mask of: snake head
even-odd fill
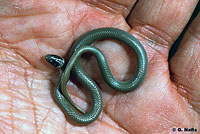
[[[59,69],[65,66],[66,63],[64,58],[61,57],[57,55],[47,54],[45,57],[46,60],[55,67]]]

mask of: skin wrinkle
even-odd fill
[[[51,34],[47,36],[40,36],[42,37],[38,36],[38,34],[36,31],[35,32],[33,27],[28,28],[30,27],[27,27],[27,29],[29,29],[33,32],[32,33],[34,39],[37,38],[58,38],[65,33],[68,33],[66,32],[70,31],[70,29],[66,29],[62,31],[64,32],[57,33],[52,35],[53,34]],[[64,23],[61,23],[61,25],[64,25]]]
[[[153,42],[155,42],[159,44],[159,46],[166,48],[169,48],[169,44],[172,44],[174,41],[171,36],[166,33],[163,31],[155,27],[148,24],[146,24],[137,19],[138,22],[134,24],[134,25],[133,29],[139,33],[139,34],[144,36],[142,37],[149,40],[151,39],[152,41],[152,38],[149,38],[147,34],[151,33],[150,34],[151,36],[154,35],[152,36],[157,37],[155,41],[154,39]],[[142,29],[146,30],[144,31],[144,33]]]
[[[196,57],[195,60],[194,59],[192,59],[193,62],[192,64],[190,64],[190,67],[192,67],[190,69],[184,71],[186,71],[185,73],[186,73],[186,76],[188,76],[188,78],[194,77],[194,75],[196,74],[196,71],[195,71],[196,70],[195,68],[197,67],[195,66],[198,61],[199,53],[198,56],[195,56]],[[192,81],[195,79],[192,79]],[[194,53],[193,53],[194,54]],[[198,71],[198,70],[197,71]],[[194,71],[195,71],[195,72]],[[192,76],[191,75],[192,75]],[[191,77],[190,76],[191,76]],[[187,77],[186,78],[187,78]]]
[[[153,50],[155,51],[153,55],[157,55],[157,53],[162,57],[164,57],[162,59],[165,59],[165,55],[163,53],[161,53],[162,52],[154,48],[154,47],[152,47],[152,46],[147,44],[148,47],[150,47]],[[153,60],[153,57],[150,59],[151,62]],[[156,52],[158,52],[156,53]],[[150,63],[150,62],[149,62]]]
[[[14,47],[14,45],[9,48],[15,50],[15,54],[16,53],[22,57],[22,58],[26,60],[26,62],[29,62],[27,63],[33,67],[33,68],[37,68],[34,66],[33,65],[29,59],[28,61],[28,57],[27,59],[23,54],[22,52],[22,54],[18,51],[17,50],[19,47],[23,45],[24,44],[20,45],[15,45]],[[63,48],[56,48],[57,52],[58,51],[62,52],[60,53],[64,52]],[[48,45],[48,49],[55,49],[53,46],[54,45]],[[36,44],[42,44],[40,43],[44,41],[41,41],[35,40],[39,43]],[[47,45],[47,42],[43,42],[46,43]],[[25,40],[28,41],[29,41],[29,40]],[[39,46],[38,49],[40,48]],[[29,39],[31,40],[33,39]]]
[[[40,109],[44,109],[48,111],[50,106],[53,106],[51,105],[55,103],[53,101],[52,104],[47,107],[45,104],[42,104],[38,102],[35,102],[35,105],[37,105],[37,108]],[[58,116],[58,114],[56,112],[52,111],[52,113]],[[39,111],[38,110],[38,112],[39,112]]]
[[[74,20],[70,19],[74,17],[69,17],[69,20],[71,24],[72,24],[70,28],[71,28],[71,32],[73,36],[75,34],[77,29],[74,28],[76,27],[75,24],[78,25],[77,27],[79,27],[79,26],[81,22],[82,18],[84,18],[85,15],[83,15],[83,16],[78,23],[79,24],[73,23],[73,21]],[[73,39],[71,40],[74,40],[74,36],[70,37]],[[68,14],[68,16],[71,16],[71,14]],[[76,7],[77,9],[77,4]],[[74,25],[73,26],[73,24],[74,24]]]
[[[31,101],[25,97],[23,97],[23,98],[16,95],[15,97],[16,97],[18,101],[20,101],[30,103],[33,101]],[[20,108],[16,109],[18,108],[15,108],[14,112],[19,112],[21,110],[21,106]],[[23,106],[23,108],[28,109],[29,109],[29,106]],[[15,92],[15,94],[16,94],[16,93]],[[23,104],[23,103],[22,102],[22,104]]]
[[[27,88],[29,92],[29,97],[31,100],[33,106],[33,110],[32,108],[34,115],[34,121],[36,133],[39,133],[38,129],[37,116],[36,107],[33,96],[31,91],[32,87],[33,79],[32,79],[30,87],[27,85]],[[26,83],[28,83],[28,81],[26,71],[24,73],[25,78],[24,76]],[[34,76],[34,72],[33,71],[32,76]],[[29,77],[31,77],[30,75]]]
[[[170,125],[174,126],[179,126],[180,127],[178,123],[173,121],[172,121],[166,117],[163,116],[165,115],[161,115],[157,114],[154,116],[157,116],[162,119],[168,122],[169,122]],[[174,125],[172,125],[172,124],[173,124]]]
[[[49,114],[52,110],[50,109],[48,109],[48,112],[47,112],[42,120],[41,124],[39,125],[41,126],[36,126],[37,129],[35,130],[37,130],[36,133],[39,134],[40,131],[41,133],[42,127]]]
[[[171,85],[171,82],[169,78],[166,82],[166,85],[165,83],[163,87],[167,87],[167,85]],[[165,74],[169,76],[168,73],[169,75],[169,71],[167,70],[165,71],[161,74]]]
[[[19,118],[20,117],[15,117],[17,121],[18,120],[28,123],[32,123],[30,122],[25,119]],[[20,130],[19,129],[19,131],[20,131]]]
[[[111,101],[120,93],[116,92],[109,98],[109,99],[105,105],[104,110],[105,108],[105,112],[108,107],[108,104],[111,104]],[[112,121],[113,120],[115,119],[111,117]],[[105,113],[108,114],[110,116],[107,112]],[[114,103],[114,105],[115,105],[115,104]],[[119,125],[119,124],[118,123],[118,125]],[[123,127],[122,126],[122,128],[123,128]]]
[[[113,25],[117,26],[115,27],[121,29],[122,29],[122,27],[125,27],[124,29],[126,31],[130,30],[130,27],[127,23],[126,26],[126,27],[124,25],[126,22],[125,21],[121,21],[123,20],[121,15],[117,15],[113,18],[119,21],[111,21],[114,22],[110,24]],[[124,23],[124,22],[125,22],[125,23]]]
[[[197,76],[197,80],[198,79],[199,69],[197,67],[197,69],[192,77],[191,81],[194,81]],[[198,63],[200,62],[196,59],[194,63],[194,65],[200,65]],[[200,58],[200,55],[198,54],[197,58]]]
[[[198,98],[193,95],[192,96],[190,92],[194,92],[195,95],[195,92],[198,97],[198,92],[197,92],[194,90],[191,91],[189,90],[185,92],[189,93],[188,96],[189,97],[190,97],[189,101],[196,101],[200,99]],[[200,102],[195,102],[198,103]]]
[[[5,117],[1,117],[0,122],[3,124],[7,124],[5,125],[9,126],[11,125],[7,122],[5,121],[9,120],[9,119]],[[1,130],[1,129],[0,128],[0,130]]]
[[[26,17],[32,17],[37,16],[48,15],[59,14],[66,13],[66,10],[62,11],[63,12],[60,11],[48,13],[46,13],[38,14],[38,13],[34,15],[35,14],[29,15],[25,15],[15,16],[11,16],[5,18],[10,18],[15,17],[13,18],[20,17],[20,18],[23,17],[21,18]],[[75,5],[78,5],[79,2],[78,1],[73,3],[78,3]],[[72,13],[76,14],[74,12]],[[77,6],[75,7],[77,8]],[[77,10],[73,10],[75,11]],[[4,18],[3,16],[2,18]],[[0,16],[0,18],[1,18],[1,17]]]
[[[181,7],[179,8],[177,8],[176,13],[175,11],[174,19],[179,17],[181,13],[181,12],[183,9],[182,10],[180,9],[184,7],[183,4],[185,3],[182,1],[176,3],[180,5],[178,7]],[[172,28],[170,29],[172,29],[176,28],[172,26],[168,29]],[[177,31],[180,31],[182,29],[177,29]],[[188,18],[183,18],[186,19]],[[179,24],[181,24],[180,22]]]
[[[192,109],[195,109],[193,110],[199,114],[200,114],[200,113],[197,109],[196,110],[192,104],[191,102],[190,104],[191,98],[192,97],[193,99],[193,95],[189,92],[187,91],[194,91],[194,90],[190,88],[185,85],[179,83],[175,77],[177,77],[174,73],[173,76],[172,81],[173,79],[175,86],[176,84],[177,90],[181,96],[185,98],[187,100],[188,104],[189,105],[190,105]],[[195,96],[194,98],[196,98]]]
[[[189,69],[187,70],[192,70],[189,68],[193,66],[189,66],[194,64],[194,61],[193,60],[189,60],[188,62],[187,60],[188,64],[186,65]],[[186,55],[188,55],[188,53],[191,53],[193,54],[189,54],[192,56],[190,57],[195,57],[194,49],[193,48],[192,52],[190,48],[190,52],[188,51],[186,51]],[[186,79],[188,77],[188,73],[186,73]],[[182,49],[181,47],[180,49]],[[194,58],[190,58],[192,59]],[[181,69],[181,68],[180,67],[180,69]],[[176,75],[177,75],[177,74],[176,73]]]
[[[48,36],[41,36],[43,37],[37,36],[39,34],[33,30],[33,28],[30,29],[33,31],[34,36],[36,36],[38,38],[59,38],[61,34],[62,36],[65,32],[66,33],[72,29],[67,27],[67,29],[65,29],[61,32],[54,34],[50,34],[50,36],[48,32]],[[64,26],[64,23],[61,23],[62,26]],[[69,18],[71,17],[68,17],[68,20],[71,20]],[[71,23],[66,24],[68,25]],[[71,24],[73,24],[72,22]],[[65,16],[65,15],[64,14],[64,16]]]
[[[134,5],[134,2],[135,4],[137,0],[128,0],[124,1],[118,0],[110,0],[108,1],[113,2],[119,5],[125,6],[126,8],[126,6]],[[130,5],[130,3],[131,3],[131,4]],[[132,6],[132,7],[133,7],[134,6]],[[131,8],[130,7],[130,9],[131,9]]]
[[[26,63],[25,59],[24,61],[22,57],[18,56],[19,55],[15,53],[15,51],[8,48],[5,48],[1,47],[0,50],[1,51],[0,54],[1,54],[0,57],[1,62],[9,63],[13,63],[8,65],[16,65],[14,66],[24,65],[21,63]],[[17,62],[16,61],[18,60],[23,62],[16,64]]]
[[[175,126],[180,127],[178,124],[180,123],[172,121],[163,115],[165,115],[165,113],[159,114],[155,114],[154,112],[155,115],[152,114],[151,117],[159,117],[159,120],[161,117],[161,120],[166,122],[167,121],[169,125],[167,126],[161,126],[165,128],[165,130],[168,129],[172,128],[169,126],[173,126],[174,127]],[[157,130],[156,132],[158,133]],[[167,111],[166,110],[166,112],[167,112]]]
[[[163,57],[163,59],[167,59],[165,58],[169,56],[168,55],[167,56],[165,52],[169,51],[169,47],[167,48],[166,46],[166,48],[161,45],[157,45],[156,41],[154,45],[152,45],[152,41],[149,42],[151,43],[146,43],[146,41],[144,45],[148,46],[148,47],[152,49],[150,50],[153,50],[159,54],[159,55]],[[140,37],[141,41],[142,39],[145,40],[149,40],[149,38],[145,38],[148,36],[143,36],[144,34],[137,33],[133,33]],[[150,58],[152,58],[150,60],[153,58],[149,57]]]
[[[169,74],[168,69],[165,73],[163,70],[163,72],[155,76],[154,77],[155,80],[160,78],[164,75],[162,74]],[[167,82],[163,84],[162,82],[162,85],[158,84],[157,87],[163,86],[159,89],[161,89],[165,87],[169,87],[165,85],[168,85],[170,81],[169,79],[168,81],[165,81]]]
[[[50,39],[55,38],[59,38],[59,36],[63,34],[68,32],[68,31],[72,29],[68,28],[63,30],[62,28],[62,32],[61,32],[54,34],[49,34],[49,33],[45,35],[49,35],[47,36],[46,36],[39,34],[41,36],[38,36],[38,33],[35,31],[38,29],[34,29],[36,28],[32,25],[26,26],[27,23],[30,23],[30,21],[24,21],[23,28],[25,24],[25,29],[28,29],[29,31],[29,35],[30,35],[32,36],[28,36],[22,37],[24,38],[17,41],[11,42],[10,42],[4,38],[5,41],[4,42],[11,44],[15,44],[19,42],[31,39],[41,38],[43,39],[48,38],[52,38]],[[45,18],[49,17],[45,15],[44,18]],[[57,14],[50,14],[54,16]],[[77,24],[73,22],[73,23],[70,24]],[[40,23],[39,27],[42,26]],[[31,33],[33,34],[30,34],[30,32],[31,30],[32,31]],[[37,17],[41,18],[41,16],[39,16]],[[28,18],[30,17],[26,18],[26,19],[30,19]],[[18,20],[17,22],[19,23]],[[37,19],[36,17],[35,19]],[[34,20],[33,18],[32,20]],[[3,39],[3,36],[2,37]]]
[[[116,101],[114,101],[114,104],[113,103],[112,104],[110,103],[110,105],[112,105],[113,108],[113,112],[114,114],[113,114],[113,120],[117,120],[115,119],[116,115],[117,115],[118,111],[117,109],[116,106],[118,104],[117,102],[118,102],[118,100],[116,100],[117,96],[114,96],[114,97]],[[118,126],[122,128],[127,132],[130,132],[128,130],[130,130],[129,125],[128,128],[123,127],[123,125],[121,123],[117,123]],[[120,103],[122,103],[122,101]],[[124,98],[123,101],[124,101]],[[125,102],[126,105],[126,102]],[[113,102],[113,101],[112,101]]]
[[[127,16],[129,11],[131,10],[129,8],[124,5],[119,4],[114,1],[97,0],[91,0],[93,1],[89,0],[81,0],[84,2],[95,7],[96,8],[98,8],[106,12],[116,14],[120,14],[124,16],[122,17],[126,17]]]
[[[176,2],[180,5],[177,6],[181,8],[175,8],[177,9],[175,13],[174,20],[180,16],[181,16],[180,21],[180,23],[178,24],[181,24],[182,24],[184,20],[190,20],[188,19],[192,16],[183,16],[181,15],[185,8],[184,7],[184,3],[183,2],[185,1]],[[177,33],[178,31],[181,32],[185,25],[182,25],[182,28],[181,25],[178,26],[181,28],[179,29],[177,29],[178,25],[177,27],[173,27],[173,25],[172,25],[168,28],[171,29],[176,29]],[[185,19],[182,19],[183,18]]]
[[[53,108],[47,108],[47,112],[42,116],[43,117],[39,119],[41,120],[37,122],[40,122],[40,124],[38,124],[38,133],[42,132],[43,131],[43,127],[46,127],[44,126],[48,124],[51,123],[52,120],[49,120],[50,115],[51,117],[50,113],[54,113],[54,118],[57,118],[58,114],[52,111]]]
[[[31,39],[41,38],[39,39],[44,38],[59,38],[56,36],[60,34],[56,34],[52,36],[53,35],[44,36],[40,36],[42,37],[38,36],[37,31],[36,33],[33,27],[30,27],[26,25],[25,29],[26,28],[27,28],[29,32],[30,29],[30,33],[31,32],[33,37],[31,37]],[[66,29],[63,33],[65,33],[65,31],[67,31]],[[52,15],[52,14],[51,13],[51,15]],[[40,14],[40,16],[41,16],[41,15]],[[19,42],[20,42],[20,41],[19,40]],[[16,43],[17,43],[17,42],[16,41]],[[62,33],[61,33],[61,34],[62,34]],[[30,38],[29,38],[29,39],[30,39]]]
[[[193,57],[193,65],[189,65],[191,66],[191,70],[195,70],[191,72],[195,72],[194,73],[192,77],[192,80],[190,81],[194,81],[195,84],[195,79],[194,79],[198,74],[200,68],[199,67],[199,60],[198,60],[200,56],[200,55],[198,52],[196,56],[195,54],[195,61]],[[196,80],[199,80],[199,78],[198,76]],[[198,48],[199,50],[199,47]],[[194,53],[193,52],[193,54],[194,54]]]
[[[105,116],[109,117],[109,120],[113,121],[115,120],[111,117],[110,117],[109,113],[106,112],[106,106],[107,105],[103,104],[102,112],[99,117],[100,117],[99,120],[101,123],[102,121],[102,124],[106,123],[104,120]],[[119,127],[118,123],[117,125],[113,127],[117,128],[118,125]],[[110,121],[109,123],[111,124]],[[107,124],[108,124],[108,123],[107,122]]]
[[[148,63],[149,67],[150,65],[154,65],[155,63],[166,62],[168,61],[164,60],[165,58],[162,53],[159,53],[161,52],[155,49],[154,50],[156,51],[152,54],[154,55],[149,59]],[[159,59],[161,60],[155,60],[156,57],[158,57],[158,55],[162,57],[162,58]],[[151,46],[149,47],[153,49]]]
[[[118,102],[114,101],[114,103],[110,103],[113,102],[113,100],[116,100],[117,96],[112,96],[111,98],[113,99],[109,99],[108,104],[111,105],[112,105],[112,111],[114,116],[112,117],[114,118],[111,117],[112,120],[115,120],[115,115],[116,107],[116,103]],[[105,113],[107,111],[108,107],[108,105],[106,105],[105,109]],[[120,124],[116,124],[119,125],[121,128]],[[110,116],[109,113],[108,116]],[[111,101],[112,102],[110,102],[110,101]],[[122,126],[122,128],[123,128],[123,127]],[[124,127],[124,129],[125,129],[125,128]],[[127,130],[127,132],[128,132],[128,131]]]
[[[193,37],[197,39],[197,41],[200,41],[200,33],[195,32],[192,28],[189,28],[188,31],[188,33],[192,35]]]
[[[31,101],[33,103],[33,100]],[[25,75],[26,76],[26,75]],[[25,77],[26,78],[26,77]],[[35,115],[35,114],[34,114]]]
[[[42,49],[41,49],[39,44],[40,44],[38,40],[36,40],[36,46],[38,49],[40,51],[38,52],[42,54]]]
[[[31,66],[36,69],[36,66],[33,64],[31,64],[31,60],[28,60],[28,58],[30,57],[25,57],[28,55],[24,56],[26,55],[22,55],[24,54],[22,53],[23,54],[19,53],[20,56],[24,58],[29,64],[29,65],[33,65]],[[38,44],[34,45],[38,47],[39,50],[39,48]],[[17,50],[17,47],[14,49]],[[20,51],[15,51],[18,52]],[[26,59],[27,59],[27,60],[26,60]]]
[[[29,61],[28,59],[27,59],[22,55],[16,51],[15,52],[17,56],[17,54],[22,57],[19,57],[23,59],[26,61],[26,64],[31,65],[33,67]]]
[[[161,14],[161,12],[164,6],[164,2],[165,1],[161,0],[161,2],[159,6],[159,7],[158,11],[156,16],[155,14],[155,17],[158,16],[162,15]],[[155,3],[154,5],[156,5]],[[155,2],[156,2],[156,1],[155,0]]]
[[[187,94],[187,98],[189,98],[188,102],[192,108],[193,109],[195,109],[193,110],[199,114],[200,113],[199,108],[199,101],[200,100],[196,99],[197,98],[193,96],[189,94],[188,96]]]
[[[12,99],[13,100],[12,98],[14,97],[13,91],[14,91],[12,87],[10,86],[9,85],[14,82],[11,82],[11,80],[8,81],[10,84],[8,84],[8,88],[9,90],[10,88],[9,93],[11,97],[10,98],[10,105],[9,103],[10,107],[11,117],[11,122],[14,123],[13,116],[14,118],[13,111],[14,113],[13,107],[14,107],[13,103]],[[12,78],[16,76],[14,76],[12,74],[12,72],[10,72],[8,77]],[[15,130],[14,129],[14,128],[13,127],[12,131],[17,131]]]
[[[13,131],[11,130],[13,129],[8,126],[12,126],[8,123],[4,121],[9,119],[6,118],[2,118],[5,120],[1,120],[0,118],[0,121],[3,125],[3,127],[0,126],[0,128],[3,128],[1,129],[0,130],[4,130],[6,128],[8,130],[9,130]],[[18,132],[19,131],[16,127],[15,130],[16,131]],[[6,132],[7,133],[3,133],[5,134],[9,133],[5,130]],[[14,126],[13,125],[13,127],[14,127]],[[9,131],[9,132],[10,132],[11,131]]]
[[[198,99],[198,101],[196,100],[191,100],[190,98],[189,104],[190,102],[192,106],[197,106],[193,108],[196,109],[194,110],[198,112],[196,113],[199,113],[199,109],[200,103]],[[195,97],[195,99],[196,99],[196,98]]]
[[[0,40],[0,46],[1,50],[3,48],[9,48],[9,47],[8,43],[4,42],[1,42]]]
[[[45,105],[41,105],[41,104],[36,102],[35,104],[36,104],[39,110],[39,108],[43,108],[48,111],[49,111],[50,108],[49,107],[45,107]],[[57,116],[59,115],[55,112],[53,111],[52,111],[51,112]]]
[[[161,62],[165,62],[162,60],[151,60],[149,63],[149,65],[153,65]],[[152,71],[155,71],[159,69],[157,67],[156,69],[152,69]],[[160,70],[165,68],[166,71],[168,68],[166,70],[166,67],[162,68],[159,68]],[[153,58],[152,57],[152,59],[153,59]],[[167,62],[167,61],[166,60],[166,62]]]
[[[72,28],[73,35],[77,35],[76,34],[78,30],[78,28],[79,30],[81,25],[84,21],[86,17],[87,18],[89,10],[86,10],[84,13],[84,14],[75,26],[75,23],[72,21],[72,20],[70,21],[74,23],[71,24],[74,24],[74,25],[72,25]],[[73,40],[75,40],[75,36],[72,36]]]
[[[158,46],[160,46],[164,48],[169,48],[169,44],[173,42],[170,36],[166,34],[163,32],[164,33],[161,32],[157,29],[154,30],[156,31],[153,31],[154,29],[155,28],[148,25],[147,26],[146,24],[145,29],[149,30],[149,33],[153,34],[151,35],[156,35],[158,37],[158,41],[154,40],[153,39],[153,44],[154,42],[158,43]],[[163,35],[159,35],[159,33],[162,34]],[[157,31],[158,33],[156,33]],[[167,37],[169,38],[166,38]],[[167,39],[164,39],[165,38]]]
[[[106,7],[109,11],[110,9],[110,12],[112,12],[116,14],[120,12],[117,11],[119,10],[114,8],[122,8],[122,12],[121,10],[122,13],[121,13],[125,18],[126,14],[125,16],[126,12],[128,12],[128,11],[127,7],[123,6],[124,5],[119,5],[119,7],[116,6],[118,5],[114,5],[114,7],[109,6],[113,3],[104,3],[107,1],[103,1],[105,2],[101,4],[105,5],[105,9]],[[123,9],[124,7],[124,11]]]
[[[87,4],[91,6],[94,6],[95,8],[100,9],[106,12],[112,12],[112,8],[109,10],[109,7],[108,7],[102,3],[99,4],[99,3],[95,3],[95,1],[88,1]],[[98,4],[98,5],[97,5]],[[103,8],[104,8],[104,9]],[[108,10],[108,11],[107,11]],[[114,12],[114,11],[113,12]]]
[[[59,13],[61,12],[56,12],[58,13],[46,13],[38,14],[26,15],[12,16],[0,16],[0,19],[4,19],[17,18],[22,18],[31,17],[35,17],[45,15],[50,15]],[[64,11],[63,13],[65,13]]]
[[[10,89],[10,95],[9,93],[10,97],[10,110],[9,108],[11,115],[10,114],[11,119],[12,133],[14,133],[14,121],[13,108],[13,98],[11,88],[9,85],[11,85],[11,83],[9,79],[8,80],[8,89]]]
[[[7,18],[8,14],[12,14],[12,16],[22,16],[31,15],[44,14],[48,14],[46,13],[50,14],[55,12],[59,12],[58,8],[59,7],[54,5],[59,5],[54,3],[53,5],[53,2],[57,2],[52,0],[50,1],[52,2],[47,2],[43,3],[43,1],[37,1],[38,3],[35,3],[34,5],[34,3],[30,5],[27,5],[22,2],[16,5],[17,4],[13,5],[16,7],[16,6],[19,8],[14,8],[14,11],[12,9],[10,10],[14,12],[8,12],[1,15],[3,16],[6,16]],[[51,3],[50,8],[51,6],[51,10],[48,9],[49,3]],[[14,4],[9,3],[6,5],[11,5],[11,6]],[[26,12],[23,12],[22,10],[26,10]],[[19,7],[21,6],[24,6],[24,8]],[[59,8],[62,12],[63,10]],[[37,10],[37,9],[41,9],[42,10]],[[38,4],[39,2],[41,4]],[[21,10],[19,9],[23,9]],[[46,4],[48,5],[45,5]],[[30,11],[27,11],[28,10]]]
[[[38,44],[42,44],[40,43],[45,44],[49,45],[48,46],[48,49],[52,49],[52,50],[56,49],[56,50],[61,52],[64,53],[64,48],[65,50],[64,46],[65,47],[63,44],[63,48],[57,48],[57,46],[56,45],[52,45],[50,42],[44,40],[40,40],[39,38]],[[31,40],[32,40],[32,39],[31,38]]]
[[[179,14],[180,11],[183,6],[182,3],[183,5],[183,1],[179,1],[181,2],[176,2],[181,5],[177,6],[181,8],[177,8],[176,12],[173,13],[175,13],[174,18],[178,18]]]

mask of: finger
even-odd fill
[[[179,47],[177,52],[170,62],[171,63],[170,65],[172,73],[172,79],[177,86],[177,89],[180,94],[187,99],[188,99],[189,104],[192,105],[195,110],[199,113],[200,113],[200,75],[200,61],[199,57],[200,47],[200,12],[186,33]]]
[[[120,0],[82,0],[82,1],[87,3],[91,5],[93,5],[98,8],[100,8],[108,12],[116,14],[120,14],[124,16],[125,17],[127,17],[135,3],[136,3],[136,0],[128,0],[124,1]]]
[[[172,0],[139,0],[132,12],[128,20],[129,24],[133,27],[133,32],[137,33],[142,38],[148,41],[149,42],[145,42],[145,44],[150,45],[155,45],[154,48],[159,47],[157,50],[160,51],[159,48],[167,47],[169,51],[169,49],[172,44],[177,38],[182,31],[189,19],[198,1],[199,0],[183,0],[185,1],[176,0],[170,1]]]

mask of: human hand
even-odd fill
[[[180,34],[188,21],[198,1],[199,0],[181,1],[177,0],[171,1],[149,0],[139,0],[136,4],[136,0],[110,2],[101,0],[95,3],[95,1],[83,0],[84,2],[76,0],[57,1],[53,0],[33,1],[24,0],[20,1],[0,1],[0,51],[1,55],[0,90],[0,133],[20,133],[24,134],[33,133],[93,133],[108,134],[113,133],[117,134],[124,133],[173,133],[172,128],[195,128],[200,131],[200,86],[199,84],[200,76],[198,75],[200,62],[198,58],[199,45],[200,15],[196,17],[196,19],[186,34],[176,54],[170,62],[170,69],[169,71],[168,54],[170,47]],[[126,93],[119,93],[108,87],[103,81],[97,69],[95,59],[91,58],[83,59],[82,64],[87,73],[97,82],[101,89],[103,96],[103,110],[98,120],[87,126],[77,126],[70,122],[55,102],[53,98],[53,91],[55,87],[55,82],[58,78],[58,72],[45,61],[44,56],[49,53],[55,54],[66,57],[74,41],[82,34],[92,29],[100,28],[102,27],[113,27],[122,29],[129,32],[141,42],[147,51],[149,65],[147,76],[143,84],[134,91]],[[133,52],[126,47],[119,44],[113,41],[105,41],[94,44],[105,54],[112,72],[115,77],[120,80],[125,80],[129,78],[133,75],[136,64]],[[70,81],[67,87],[67,89],[74,101],[84,109],[87,109],[90,105],[90,98],[86,91],[74,81]]]

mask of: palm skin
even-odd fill
[[[98,133],[102,134],[121,133],[141,134],[150,133],[173,133],[172,128],[195,128],[200,131],[200,99],[200,90],[198,70],[200,63],[198,57],[199,46],[200,17],[199,15],[187,33],[177,53],[170,62],[170,72],[169,70],[168,53],[171,46],[180,34],[191,15],[198,1],[197,0],[189,1],[151,0],[147,1],[143,0],[136,1],[132,0],[122,2],[116,0],[108,1],[70,0],[58,1],[54,0],[32,1],[25,0],[21,1],[2,1],[0,5],[0,44],[1,61],[0,84],[0,133],[4,134],[19,133],[70,133],[75,134]],[[113,27],[123,29],[134,35],[143,45],[147,52],[149,62],[149,66],[147,76],[143,84],[137,90],[127,93],[119,93],[108,87],[103,81],[98,71],[95,59],[91,58],[87,58],[82,60],[83,67],[90,76],[95,79],[102,91],[103,99],[103,110],[98,120],[87,126],[78,126],[69,120],[55,102],[53,98],[53,92],[58,75],[58,71],[45,61],[44,56],[49,53],[66,57],[74,41],[82,34],[92,29],[101,27]],[[129,78],[133,75],[135,66],[135,58],[133,52],[123,45],[110,40],[93,44],[97,47],[105,54],[112,72],[115,77],[120,80],[125,80]],[[85,110],[90,106],[90,97],[85,90],[73,80],[68,83],[67,89],[73,100]]]

